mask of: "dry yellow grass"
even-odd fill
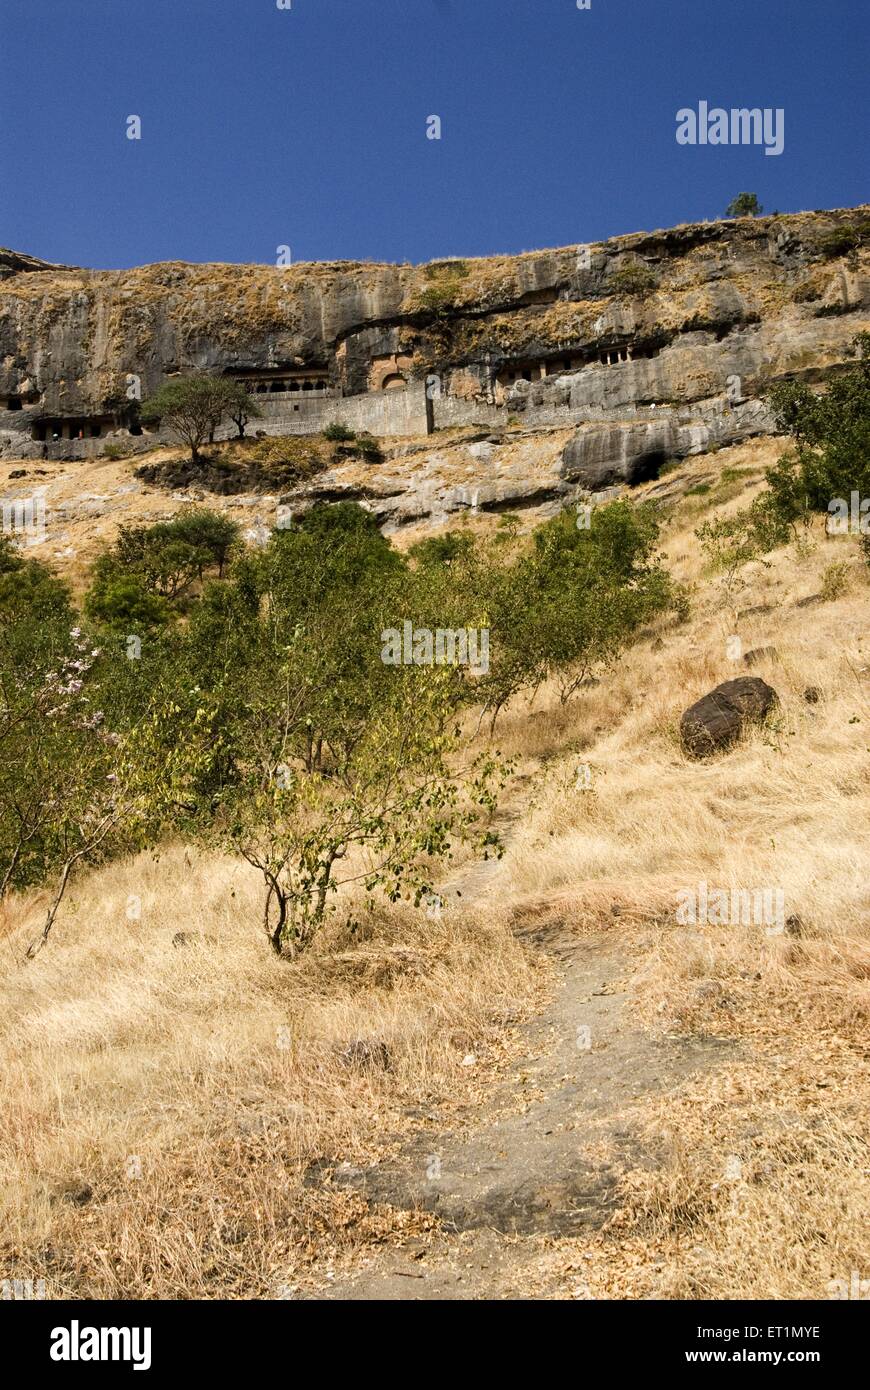
[[[627,1175],[621,1215],[584,1256],[583,1268],[595,1297],[826,1298],[830,1282],[867,1270],[870,1156],[868,1054],[870,1011],[870,778],[869,580],[854,541],[828,542],[821,531],[746,571],[739,609],[769,607],[740,619],[708,576],[693,534],[675,524],[666,545],[680,577],[696,585],[693,617],[679,628],[662,627],[627,655],[618,672],[565,709],[547,702],[536,721],[515,712],[502,731],[505,746],[522,747],[526,727],[539,754],[551,758],[546,776],[499,869],[499,889],[520,925],[566,924],[578,932],[619,931],[642,955],[633,993],[636,1014],[654,1034],[724,1037],[739,1042],[741,1060],[639,1110],[634,1118],[661,1155],[662,1167]],[[768,729],[756,732],[727,754],[698,764],[683,756],[677,728],[682,710],[716,683],[750,671],[728,655],[727,638],[737,634],[745,650],[773,643],[778,653],[750,669],[775,687],[781,704]],[[677,894],[703,881],[712,888],[781,888],[789,928],[769,935],[763,925],[679,925]],[[849,581],[839,599],[799,606],[800,599],[821,593],[831,563],[845,564]],[[576,1249],[560,1247],[567,1269],[576,1269]],[[803,699],[810,685],[821,692],[818,704]],[[585,763],[590,768],[591,788],[576,773]]]
[[[176,850],[115,864],[82,881],[66,907],[50,949],[32,966],[20,964],[36,904],[13,906],[3,939],[2,1028],[3,1071],[0,1130],[3,1167],[0,1262],[4,1277],[46,1279],[50,1297],[278,1297],[316,1251],[325,1259],[335,1243],[373,1239],[417,1220],[400,1213],[369,1213],[360,1198],[302,1186],[306,1165],[334,1151],[356,1160],[399,1140],[410,1119],[440,1104],[461,1106],[508,1051],[510,1029],[540,991],[540,978],[504,924],[446,915],[439,924],[410,909],[382,912],[369,930],[348,941],[334,930],[299,969],[275,961],[260,930],[260,890],[247,866]],[[472,1076],[461,1060],[473,1046],[480,1064]],[[178,930],[191,934],[187,944],[173,944]]]

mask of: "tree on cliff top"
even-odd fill
[[[726,211],[726,217],[733,218],[747,216],[759,216],[764,211],[755,193],[741,192],[732,200]]]
[[[157,392],[142,404],[140,415],[144,423],[159,422],[173,431],[190,449],[192,462],[197,463],[200,458],[199,450],[203,443],[212,439],[216,430],[226,415],[238,410],[240,384],[232,380],[202,375],[193,375],[167,381]],[[248,402],[248,414],[254,414]]]

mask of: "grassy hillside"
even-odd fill
[[[341,913],[298,963],[276,962],[263,948],[256,874],[244,863],[175,842],[81,875],[68,894],[49,947],[29,964],[21,960],[46,904],[41,891],[15,894],[3,906],[0,1011],[2,1042],[0,1265],[13,1277],[46,1278],[55,1297],[296,1298],[390,1271],[409,1250],[421,1280],[415,1298],[449,1269],[465,1281],[451,1297],[827,1298],[829,1283],[860,1269],[866,1216],[870,853],[867,849],[870,583],[855,540],[826,538],[820,527],[744,568],[729,595],[694,535],[700,521],[744,506],[781,443],[766,440],[695,460],[645,490],[663,501],[667,568],[691,590],[691,615],[656,617],[637,642],[564,704],[552,684],[507,706],[495,742],[517,765],[499,816],[507,840],[504,858],[481,874],[467,855],[441,870],[442,911],[384,905],[356,931]],[[614,1170],[614,1203],[578,1232],[502,1231],[485,1250],[473,1220],[457,1232],[429,1207],[371,1198],[342,1175],[372,1169],[518,1114],[534,1128],[555,1085],[534,1080],[566,1025],[555,1004],[575,962],[604,955],[619,963],[622,1022],[639,1049],[608,1089],[600,1127],[576,1125],[575,1157]],[[682,710],[717,683],[747,672],[746,651],[774,647],[754,668],[780,696],[774,720],[713,760],[687,759],[677,736]],[[784,894],[787,930],[681,925],[674,914],[678,892],[703,880],[713,887],[777,886]],[[669,1046],[681,1053],[684,1074],[673,1085],[639,1084]],[[556,1122],[563,1132],[589,1088],[579,1059]],[[484,747],[487,736],[469,711],[465,737]],[[588,997],[572,1000],[581,1021]]]

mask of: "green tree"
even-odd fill
[[[27,956],[33,956],[47,941],[73,873],[82,862],[97,860],[122,833],[133,807],[122,773],[123,739],[109,727],[101,702],[98,670],[102,654],[77,624],[64,591],[33,561],[19,563],[5,551],[0,551],[3,582],[17,575],[18,585],[0,582],[0,739],[4,752],[0,764],[0,895],[53,879],[54,883],[41,930],[30,946]]]
[[[523,688],[534,692],[551,676],[559,681],[563,701],[568,699],[594,667],[613,661],[637,628],[654,614],[676,603],[677,596],[666,574],[654,557],[659,529],[653,511],[620,501],[592,510],[589,526],[579,526],[576,514],[566,511],[536,529],[529,544],[520,546],[497,537],[485,545],[462,551],[443,568],[460,601],[452,607],[476,615],[473,621],[490,629],[491,670],[468,682],[467,698],[479,700],[490,716],[492,731],[502,707]],[[427,588],[433,588],[432,569],[426,573]]]
[[[241,530],[237,522],[223,514],[203,508],[192,508],[182,512],[166,525],[166,534],[183,542],[199,553],[208,557],[207,563],[216,566],[219,578],[223,577],[226,565],[233,549],[238,546]],[[204,576],[200,570],[199,579]]]
[[[212,440],[223,419],[239,405],[238,384],[230,379],[205,375],[192,375],[169,380],[153,395],[141,404],[140,417],[143,423],[160,423],[170,429],[189,447],[193,463],[200,462],[200,448],[208,440]]]
[[[825,391],[816,393],[802,382],[780,382],[767,397],[779,429],[791,436],[794,444],[766,473],[767,489],[749,507],[730,517],[703,525],[697,533],[715,562],[734,577],[743,564],[786,542],[799,524],[808,524],[814,514],[826,513],[837,498],[848,504],[854,491],[863,499],[870,497],[870,333],[864,332],[856,336],[853,348],[854,364],[832,378]],[[870,555],[865,534],[863,544]]]
[[[166,597],[154,592],[140,573],[126,573],[114,557],[101,556],[95,564],[91,584],[85,597],[85,613],[93,622],[118,634],[138,635],[170,622],[173,614],[171,605]]]
[[[755,193],[743,192],[737,195],[729,205],[726,211],[726,216],[730,218],[749,216],[758,216],[762,214],[763,210]]]
[[[194,690],[207,691],[218,753],[200,768],[190,801],[207,796],[199,817],[199,833],[241,854],[264,875],[264,924],[275,952],[293,955],[310,943],[342,882],[354,881],[392,896],[425,890],[428,862],[450,852],[451,836],[469,836],[488,803],[496,770],[490,762],[458,771],[453,720],[457,706],[458,676],[452,669],[391,666],[382,659],[382,631],[413,611],[414,589],[408,568],[363,509],[349,504],[312,509],[298,526],[275,534],[265,552],[243,556],[225,585],[209,585],[186,630],[182,660]]]
[[[301,773],[283,760],[266,770],[257,759],[242,765],[240,786],[227,799],[214,823],[219,841],[233,848],[262,874],[265,886],[263,925],[273,951],[292,958],[309,945],[327,917],[340,888],[361,883],[367,892],[382,891],[392,902],[405,895],[418,901],[430,890],[431,864],[449,856],[455,841],[473,839],[486,853],[499,852],[498,840],[484,824],[495,804],[496,760],[478,759],[471,768],[457,768],[449,675],[443,669],[389,667],[389,685],[370,706],[353,742],[338,747],[328,770]],[[263,749],[274,736],[274,725],[262,707],[252,713],[252,748]],[[298,705],[291,695],[287,708],[289,724],[298,717]]]
[[[850,491],[858,491],[862,497],[870,496],[870,332],[861,332],[853,341],[854,365],[833,377],[823,393],[815,393],[802,383],[785,382],[775,386],[768,397],[778,426],[793,437],[796,447],[768,472],[767,478],[778,512],[788,520],[797,519],[806,511],[825,512],[834,497],[849,499]]]
[[[218,577],[222,579],[229,557],[239,543],[240,527],[232,519],[206,509],[190,508],[169,522],[161,522],[147,526],[122,526],[112,550],[99,557],[93,569],[91,585],[85,599],[85,613],[95,621],[117,632],[137,633],[166,623],[173,617],[181,600],[186,600],[195,581],[202,582],[208,571],[216,568]]]

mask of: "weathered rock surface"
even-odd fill
[[[708,440],[696,437],[689,428],[680,428],[669,415],[659,421],[633,425],[608,425],[590,426],[580,431],[565,447],[561,471],[564,479],[594,490],[622,482],[636,483],[654,477],[666,460],[695,452],[702,452]]]
[[[435,263],[424,267],[327,262],[287,267],[162,264],[121,271],[94,271],[55,266],[15,252],[0,250],[0,450],[10,454],[34,418],[91,416],[125,407],[130,373],[147,396],[171,373],[317,366],[341,399],[377,388],[386,358],[399,353],[412,381],[436,374],[442,385],[437,424],[494,424],[513,408],[536,424],[574,422],[582,431],[565,456],[565,468],[578,479],[631,479],[658,452],[694,452],[712,442],[733,442],[770,428],[759,401],[770,382],[788,374],[815,381],[842,364],[854,333],[870,325],[870,208],[695,224],[620,237],[592,246],[587,269],[576,247],[505,257]],[[628,263],[642,263],[654,287],[641,294],[620,291],[617,272]],[[668,416],[662,423],[647,419],[654,407]]]
[[[749,725],[762,722],[778,702],[777,692],[759,677],[741,677],[721,684],[687,709],[682,716],[680,730],[684,749],[694,757],[708,756],[732,745]]]

